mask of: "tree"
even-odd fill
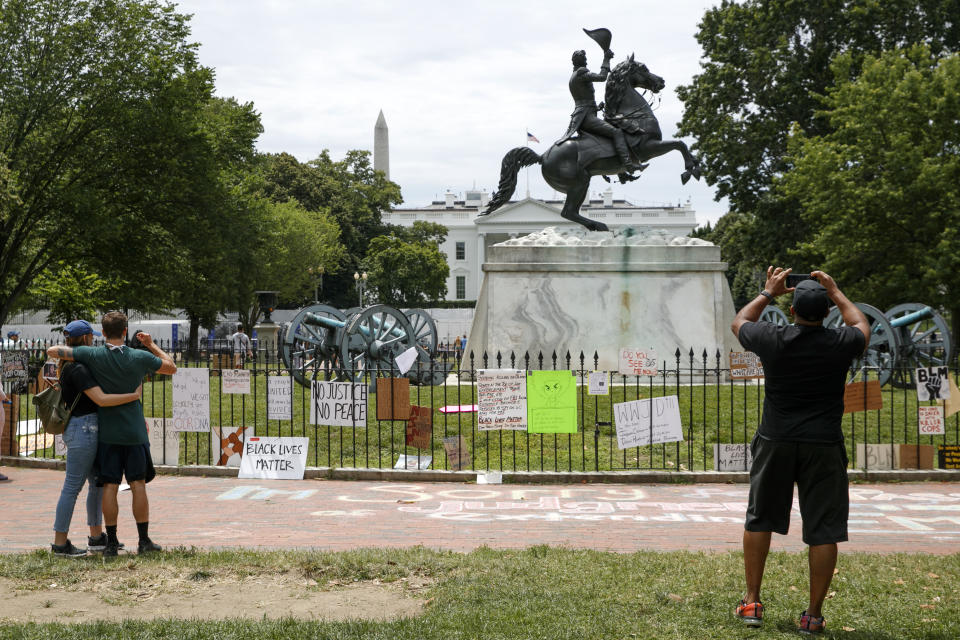
[[[794,199],[771,189],[774,179],[790,169],[786,156],[788,135],[794,123],[807,135],[820,135],[829,132],[829,122],[817,114],[817,99],[835,80],[829,63],[844,51],[852,61],[844,72],[855,78],[864,55],[914,43],[927,43],[936,57],[947,54],[960,46],[960,0],[747,0],[739,4],[726,0],[719,6],[705,12],[696,37],[703,50],[702,72],[688,85],[677,88],[686,108],[678,130],[697,139],[696,149],[704,164],[707,183],[717,186],[717,197],[728,197],[733,215],[738,233],[715,236],[732,268],[728,273],[736,297],[755,293],[756,283],[750,282],[748,290],[738,290],[734,280],[746,281],[741,272],[751,272],[772,263],[788,264],[796,245],[807,238],[810,231]],[[749,261],[745,266],[733,262],[734,253]],[[719,234],[725,225],[716,225]]]
[[[44,308],[48,310],[47,322],[64,325],[76,319],[83,319],[93,322],[98,320],[97,311],[113,304],[113,300],[109,298],[110,283],[80,265],[71,265],[63,261],[58,261],[43,271],[34,281],[29,291],[31,297],[37,301],[37,308]]]
[[[801,248],[811,262],[818,264],[837,279],[851,298],[866,301],[882,309],[911,300],[950,310],[954,335],[960,336],[960,177],[960,53],[940,59],[925,45],[866,58],[858,78],[837,83],[823,98],[822,116],[829,124],[829,133],[812,137],[796,127],[790,141],[792,170],[777,185],[802,204],[802,216],[813,232]],[[838,58],[833,67],[838,78],[849,78],[854,61],[848,53]]]
[[[446,281],[449,275],[449,268],[445,256],[439,249],[439,244],[446,238],[447,227],[433,223],[417,221],[412,228],[392,227],[391,234],[377,237],[372,239],[363,263],[368,274],[369,286],[378,302],[397,307],[408,307],[421,306],[430,301],[441,299],[447,294]]]

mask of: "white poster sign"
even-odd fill
[[[400,454],[394,468],[399,469],[415,470],[420,469],[428,469],[432,462],[432,455],[426,455],[418,456],[412,455]]]
[[[950,389],[949,368],[945,366],[940,367],[928,367],[916,369],[916,381],[918,397],[919,401],[942,400],[950,399]]]
[[[219,466],[240,467],[244,443],[255,435],[253,427],[219,427],[213,426],[211,430],[211,443],[212,461],[214,465]]]
[[[365,427],[367,410],[367,385],[363,383],[339,382],[322,381],[314,380],[311,387],[311,401],[310,424],[351,427]]]
[[[588,379],[589,388],[588,393],[590,395],[609,395],[609,372],[605,371],[590,371]]]
[[[942,406],[919,406],[919,435],[945,435],[945,426],[944,415]]]
[[[395,360],[400,374],[403,375],[407,373],[413,365],[417,358],[418,352],[416,347],[412,347],[397,356]]]
[[[309,438],[303,437],[249,437],[244,444],[238,478],[279,479],[302,479],[304,474]]]
[[[618,365],[618,372],[623,375],[656,376],[658,372],[658,363],[656,353],[651,349],[621,348],[619,352]]]
[[[716,443],[713,445],[714,467],[714,471],[749,471],[752,465],[752,456],[750,448],[747,444],[722,444]]]
[[[622,449],[659,443],[681,441],[683,437],[678,398],[676,395],[649,399],[643,399],[613,404],[615,423],[617,434],[618,448]]]
[[[293,378],[286,376],[268,376],[267,383],[267,420],[292,420],[292,388]]]
[[[478,431],[501,430],[527,430],[527,402],[526,385],[527,379],[525,370],[509,369],[482,369],[477,371]]]
[[[163,418],[146,417],[145,420],[149,438],[151,456],[154,464],[179,465],[179,433],[172,429],[171,419],[166,420],[166,431]]]
[[[209,370],[205,368],[179,368],[172,377],[173,395],[172,404],[173,410],[172,431],[201,432],[208,432],[210,428],[210,405]],[[168,430],[172,427],[168,424]]]
[[[251,390],[251,371],[244,369],[223,369],[221,372],[221,389],[223,394],[250,394]]]

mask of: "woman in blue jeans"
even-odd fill
[[[90,530],[88,545],[91,550],[103,549],[106,544],[106,537],[102,530],[102,513],[101,506],[102,488],[97,486],[94,468],[98,447],[98,431],[97,406],[116,406],[137,400],[140,395],[140,389],[132,393],[120,394],[105,394],[88,369],[79,362],[61,363],[59,374],[63,398],[69,407],[76,401],[71,417],[62,437],[67,448],[66,475],[57,506],[54,525],[55,539],[51,547],[53,554],[67,556],[85,556],[86,550],[75,547],[67,537],[77,499],[84,483],[88,483],[86,503],[87,520]],[[67,346],[91,346],[94,335],[100,336],[86,320],[75,320],[64,328]]]

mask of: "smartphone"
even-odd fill
[[[793,288],[797,286],[802,281],[814,279],[811,275],[807,274],[794,274],[792,273],[787,275],[786,279],[785,284],[787,288]]]

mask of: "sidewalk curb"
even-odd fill
[[[597,472],[503,471],[503,484],[577,484],[600,483],[633,484],[729,484],[749,482],[749,472],[623,470]],[[305,470],[304,479],[319,480],[344,480],[394,482],[476,482],[478,471],[457,471],[311,467]],[[867,471],[852,468],[847,474],[852,483],[871,482],[960,482],[960,470],[889,470]],[[238,468],[229,467],[192,465],[188,466],[156,465],[157,474],[200,477],[237,477]],[[65,460],[8,456],[0,456],[0,466],[65,470]]]

